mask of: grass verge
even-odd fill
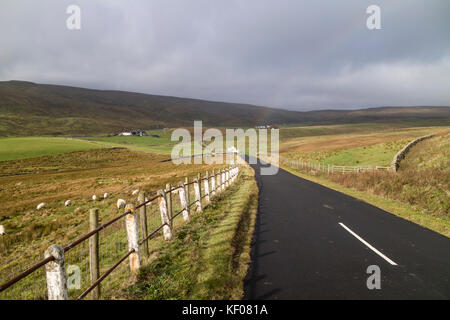
[[[161,241],[158,245],[150,243],[153,248],[150,259],[145,266],[141,268],[136,283],[124,289],[117,298],[134,299],[240,299],[243,295],[243,282],[250,260],[250,245],[257,209],[258,192],[253,170],[248,167],[242,167],[239,179],[222,194],[218,195],[202,213],[192,215],[190,223],[179,226],[175,232],[173,241]]]

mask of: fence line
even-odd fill
[[[327,164],[318,162],[316,163],[310,162],[306,162],[299,160],[291,159],[279,156],[280,163],[288,164],[292,167],[313,171],[318,171],[323,172],[329,174],[342,173],[342,174],[350,172],[362,173],[363,172],[386,171],[391,172],[395,169],[391,166],[351,166],[341,165]]]
[[[343,173],[354,172],[358,173],[365,172],[372,172],[380,170],[384,171],[395,172],[398,170],[401,161],[413,146],[422,141],[426,139],[432,138],[435,134],[431,134],[416,139],[412,141],[407,144],[394,156],[390,166],[354,166],[340,165],[328,164],[317,162],[316,163],[310,162],[306,162],[299,160],[291,159],[280,156],[279,155],[280,163],[283,162],[297,168],[325,172],[329,174],[338,173]],[[270,162],[270,158],[267,158],[269,162]]]
[[[68,299],[67,280],[65,268],[65,254],[89,239],[89,253],[90,285],[76,299],[82,299],[92,292],[91,299],[98,299],[100,295],[100,283],[124,261],[129,257],[131,273],[135,273],[140,269],[141,254],[148,256],[148,241],[153,238],[162,230],[166,240],[172,239],[173,229],[173,219],[182,214],[185,221],[189,222],[191,207],[195,205],[195,212],[201,212],[206,205],[210,202],[210,198],[218,195],[234,182],[239,173],[239,166],[234,165],[225,169],[213,171],[211,175],[207,172],[203,178],[200,174],[190,183],[188,178],[174,187],[167,183],[165,189],[158,190],[154,196],[149,199],[145,198],[145,193],[140,193],[138,199],[139,205],[127,204],[123,213],[112,219],[98,226],[98,209],[92,209],[90,213],[90,231],[72,242],[64,246],[52,245],[46,250],[44,258],[4,283],[0,285],[0,292],[4,291],[42,267],[45,267],[47,290],[49,299]],[[125,217],[128,248],[126,253],[100,276],[99,257],[99,232]],[[146,208],[157,199],[162,223],[148,234],[147,229],[147,217]],[[181,209],[173,214],[174,209],[172,195],[179,194]],[[195,201],[191,203],[189,191],[192,184],[194,187]],[[204,185],[204,194],[202,197],[202,181]],[[136,214],[139,208],[139,220]]]

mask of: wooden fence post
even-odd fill
[[[170,240],[172,237],[172,224],[169,217],[168,213],[166,197],[166,192],[163,190],[159,190],[158,193],[159,197],[158,198],[158,202],[160,210],[161,217],[161,221],[164,226],[163,228],[164,238],[166,240]]]
[[[227,168],[225,172],[226,186],[227,187],[229,187],[230,182],[229,181],[229,168]]]
[[[187,176],[185,179],[185,186],[186,198],[188,209],[189,211],[190,209],[190,193],[189,180]]]
[[[173,213],[172,208],[172,192],[170,191],[172,188],[171,184],[166,184],[166,193],[167,209],[169,217],[170,218],[171,218]]]
[[[200,181],[197,179],[195,179],[194,182],[195,199],[196,207],[196,212],[201,212],[202,210],[201,199],[200,186]]]
[[[209,175],[207,170],[204,182],[205,199],[206,203],[208,204],[210,202],[210,198],[209,183]]]
[[[220,193],[221,191],[221,172],[219,169],[216,174],[216,193]]]
[[[142,205],[139,210],[139,222],[141,234],[141,239],[146,239],[147,235],[148,235],[147,222],[147,214],[146,209],[147,205]],[[149,252],[148,243],[149,242],[145,241],[142,245],[143,250],[142,250],[144,258],[145,257],[149,257]],[[145,203],[146,196],[145,192],[140,192],[138,198],[139,205]]]
[[[128,249],[130,250],[134,249],[134,252],[130,254],[129,259],[130,265],[130,269],[132,273],[137,273],[140,267],[139,239],[138,219],[137,219],[135,207],[131,204],[127,204],[125,207],[125,212],[130,211],[125,217],[126,229],[127,233],[128,245]]]
[[[200,205],[202,205],[201,199],[202,201],[202,188],[201,183],[202,181],[200,172],[199,174],[198,172],[197,177],[199,184],[200,201]]]
[[[189,203],[186,192],[186,186],[184,183],[180,182],[179,187],[179,194],[181,206],[182,210],[183,208],[183,213],[182,213],[184,221],[188,222],[190,221],[189,210]]]
[[[45,252],[45,258],[53,256],[55,260],[48,262],[45,266],[48,295],[48,300],[68,300],[67,287],[67,282],[65,270],[64,254],[64,250],[61,246],[57,245],[51,245]]]
[[[92,285],[100,276],[99,269],[99,237],[97,232],[89,238],[89,259],[90,277],[90,281]],[[90,210],[90,215],[89,219],[90,223],[90,232],[98,228],[98,214],[99,210],[96,208]],[[100,296],[100,283],[91,291],[91,300],[98,300]]]
[[[212,197],[215,197],[216,193],[216,177],[214,169],[212,172],[211,183],[211,193]]]

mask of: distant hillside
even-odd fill
[[[102,133],[112,133],[127,129],[141,129],[186,126],[192,126],[194,120],[203,120],[205,126],[250,126],[266,124],[316,124],[403,120],[450,119],[450,108],[425,107],[391,108],[376,108],[351,111],[335,110],[299,112],[242,104],[219,102],[118,91],[95,90],[64,86],[38,84],[20,81],[0,82],[0,136],[51,135],[78,135]]]

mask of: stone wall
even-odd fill
[[[427,135],[414,140],[409,143],[395,155],[392,161],[391,166],[394,171],[396,171],[399,169],[400,163],[404,158],[411,148],[419,142],[432,137],[435,135]]]

